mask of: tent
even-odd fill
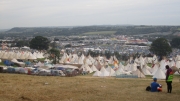
[[[155,64],[151,70],[152,71],[152,75],[154,75],[159,67],[159,64]]]
[[[109,71],[109,76],[116,76],[114,75],[115,73],[115,72],[109,65],[106,69],[108,73]]]
[[[26,58],[27,59],[33,60],[38,59],[31,53],[30,52]]]
[[[96,67],[93,65],[91,67],[92,71],[98,71]]]
[[[137,65],[138,64],[135,63],[131,64],[131,70],[129,71],[136,71],[137,69]]]
[[[152,75],[148,69],[147,69],[145,65],[142,69],[142,70],[145,76],[146,75]]]
[[[163,79],[165,79],[166,78],[165,73],[160,69],[162,68],[158,68],[156,72],[153,76],[152,78]]]
[[[134,74],[132,75],[137,75],[139,79],[140,78],[145,78],[145,76],[138,68],[137,70],[132,72]]]
[[[107,76],[109,76],[109,73],[103,66],[100,71],[101,72],[100,76],[102,77]]]
[[[125,72],[120,66],[115,72],[113,75],[116,75],[125,74]]]
[[[97,70],[93,75],[94,76],[101,76],[101,72]]]

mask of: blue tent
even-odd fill
[[[56,67],[56,70],[66,70],[62,67]]]
[[[9,67],[8,69],[7,67],[7,72],[10,73],[15,73],[15,68],[13,68]]]
[[[8,60],[5,60],[4,63],[6,66],[10,66],[14,64],[10,61]]]

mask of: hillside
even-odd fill
[[[0,83],[1,87],[0,92],[0,101],[179,101],[180,90],[179,75],[175,76],[174,75],[173,84],[172,82],[173,87],[172,94],[167,94],[166,85],[165,81],[163,80],[158,80],[158,84],[159,82],[161,84],[163,88],[162,92],[156,93],[149,92],[145,91],[145,88],[150,85],[152,81],[152,77],[142,78],[125,78],[105,77],[101,77],[83,76],[69,77],[47,76],[37,76],[18,74],[7,74],[3,73],[5,74],[0,74],[0,78],[1,82]]]
[[[5,32],[4,33],[5,37],[6,35],[11,36],[32,36],[36,35],[51,36],[55,36],[62,35],[66,36],[73,35],[89,35],[93,34],[93,35],[101,33],[99,34],[103,35],[103,31],[104,32],[106,32],[104,35],[110,34],[110,35],[114,34],[115,35],[137,35],[141,34],[143,35],[147,34],[151,35],[156,35],[156,33],[160,33],[160,35],[163,35],[163,33],[170,34],[177,33],[175,32],[180,32],[180,26],[112,26],[108,25],[110,26],[88,26],[70,27],[16,27],[9,30]]]

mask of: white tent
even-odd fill
[[[28,59],[32,60],[37,59],[32,53],[28,53],[30,54],[27,56],[27,60]]]
[[[22,67],[26,66],[25,65],[25,63],[23,62],[21,62],[17,61],[15,58],[10,61],[18,64]]]
[[[100,70],[103,66],[98,60],[96,65],[95,65],[98,70]]]
[[[131,66],[131,70],[129,71],[136,71],[137,69],[137,64],[135,63],[134,62]]]
[[[78,57],[77,54],[73,54],[70,58],[70,63],[73,64],[77,64],[78,63],[77,60]],[[75,60],[76,60],[76,61],[75,62]]]
[[[18,62],[15,58],[10,61],[16,63]]]
[[[124,65],[124,70],[126,71],[130,70],[128,69],[131,68],[129,62],[125,67]]]
[[[180,69],[180,61],[176,61],[176,67]]]
[[[159,67],[159,64],[155,64],[153,68],[151,69],[152,73],[152,75],[154,75]]]
[[[163,71],[165,68],[165,67],[167,64],[165,60],[161,60],[160,63],[160,67]]]
[[[14,57],[14,52],[10,52],[9,54],[10,54],[8,58],[10,60],[12,60]]]
[[[174,61],[170,61],[169,63],[169,67],[171,67],[175,66],[175,62]]]
[[[148,69],[147,69],[145,65],[142,69],[142,71],[144,74],[145,75],[152,75]]]
[[[91,67],[92,71],[98,71],[96,67],[93,65]]]
[[[142,68],[145,64],[145,60],[141,55],[140,58],[140,64],[141,70]]]
[[[101,73],[100,77],[101,75],[101,77],[108,76],[109,76],[109,73],[103,66],[100,71]]]
[[[153,78],[161,79],[165,79],[166,77],[164,72],[159,68],[158,69],[154,75],[153,74]]]
[[[95,61],[96,60],[92,58],[90,54],[88,57],[91,62],[94,63]]]
[[[154,64],[158,62],[157,56],[155,54],[152,59],[152,60]]]
[[[153,69],[146,64],[145,65],[146,69],[151,73],[153,72],[151,70]]]
[[[90,59],[86,57],[84,60],[84,63],[90,65],[92,65],[93,64]]]
[[[113,64],[114,60],[113,62],[113,57],[111,56],[108,62],[108,64]]]
[[[109,71],[109,76],[116,76],[114,75],[115,73],[115,72],[109,65],[106,69],[108,73]]]
[[[0,51],[0,59],[4,53],[4,51]]]
[[[23,59],[22,60],[26,59],[25,55],[24,54],[26,53],[22,52],[21,51],[19,59]]]
[[[14,54],[14,58],[17,59],[19,59],[20,55],[20,53],[19,52],[15,52]]]
[[[119,68],[122,68],[124,71],[124,65],[122,65],[121,61],[119,64]]]
[[[138,68],[137,70],[132,72],[134,76],[135,75],[136,75],[140,78],[145,78],[145,76]]]
[[[8,59],[8,55],[9,56],[7,52],[5,52],[2,56],[1,58],[4,59]]]
[[[40,66],[44,66],[44,64],[40,62],[39,62],[35,65]]]
[[[29,55],[29,52],[24,52],[24,56],[26,60]]]
[[[64,53],[63,56],[62,56],[60,61],[58,62],[60,63],[64,63],[64,61],[67,57],[66,58],[66,53]]]
[[[36,58],[42,58],[42,57],[40,53],[41,52],[39,52],[35,54]],[[34,54],[34,53],[33,52],[33,54]]]
[[[115,72],[113,75],[116,75],[125,74],[125,71],[121,68],[119,67]]]
[[[69,65],[63,65],[64,68],[68,68],[77,69],[78,67],[77,66]]]
[[[88,72],[89,70],[89,73],[92,73],[93,72],[91,68],[90,69],[89,65],[85,64],[85,67]]]
[[[101,72],[97,70],[93,75],[94,76],[101,76]]]
[[[84,58],[85,58],[83,53],[79,59],[78,63],[80,64],[84,64]]]

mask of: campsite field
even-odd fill
[[[83,35],[99,35],[97,34],[110,35],[114,34],[118,31],[98,31],[96,32],[91,32],[83,33]]]
[[[145,79],[140,78],[136,79],[138,78],[129,79],[109,77],[105,78],[93,77],[89,75],[85,76],[67,77],[44,76],[37,76],[18,74],[0,74],[0,101],[179,101],[180,97],[180,76],[175,76],[173,82],[173,90],[171,94],[167,93],[166,92],[166,85],[164,81],[165,80],[159,80],[158,82],[163,85],[163,92],[157,93],[153,93],[145,91],[146,86],[148,86],[152,81],[151,77],[143,78]]]

